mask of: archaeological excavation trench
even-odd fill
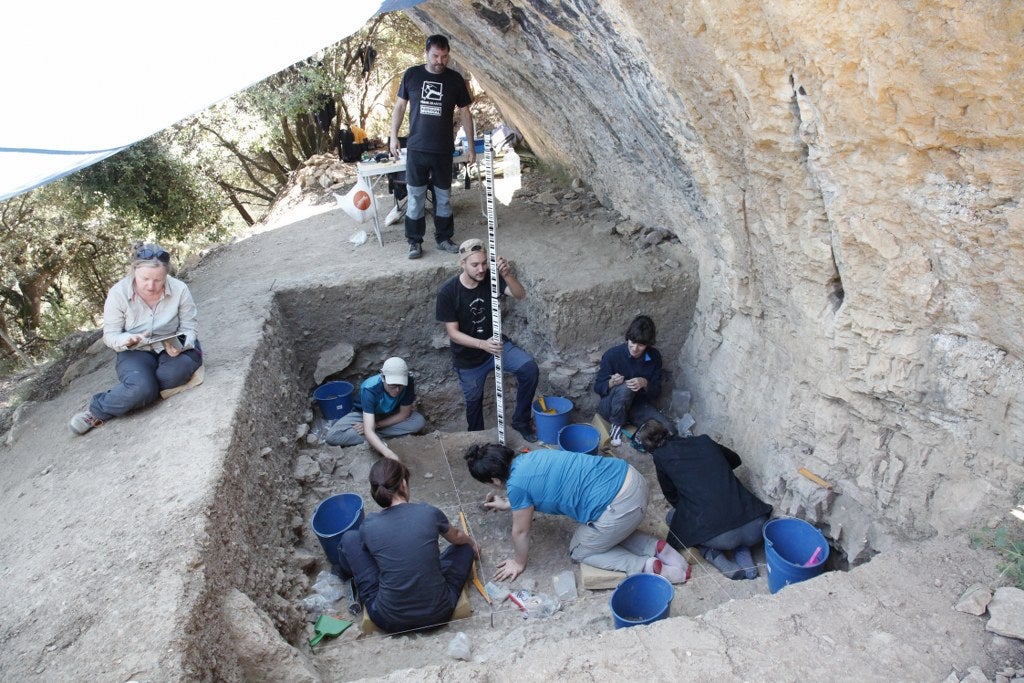
[[[311,394],[314,387],[313,370],[322,353],[338,343],[352,344],[352,362],[326,377],[360,384],[391,354],[406,358],[417,381],[419,408],[429,422],[423,434],[389,442],[411,469],[413,498],[438,506],[454,521],[462,509],[484,551],[483,574],[488,575],[509,550],[510,517],[478,509],[485,489],[469,477],[460,454],[479,439],[495,439],[494,430],[479,434],[464,433],[464,413],[442,326],[433,319],[432,294],[450,272],[439,268],[399,281],[393,278],[368,279],[343,286],[276,290],[272,310],[249,372],[211,523],[205,596],[192,625],[188,657],[195,670],[218,670],[227,660],[217,657],[218,648],[230,648],[241,662],[257,660],[291,645],[305,653],[315,615],[302,606],[318,573],[330,567],[309,524],[315,504],[334,493],[353,492],[363,496],[366,513],[378,510],[366,490],[368,470],[377,457],[366,445],[342,449],[306,442],[303,427],[321,422]],[[668,414],[672,389],[678,386],[673,361],[688,333],[697,293],[685,269],[660,272],[658,288],[638,287],[617,281],[547,293],[507,309],[506,328],[519,344],[533,352],[541,367],[541,393],[568,397],[576,403],[571,421],[589,422],[596,404],[590,384],[602,350],[619,341],[624,322],[637,312],[649,313],[659,323],[659,345],[666,358],[664,405]],[[581,637],[611,629],[607,591],[584,591],[566,550],[572,523],[538,514],[532,532],[531,564],[517,583],[549,594],[551,577],[562,570],[575,571],[581,597],[548,620],[525,620],[508,602],[493,608],[472,593],[473,616],[434,633],[389,638],[371,634],[360,636],[358,625],[333,641],[324,641],[305,663],[296,658],[294,667],[312,666],[326,677],[354,678],[445,661],[445,648],[456,630],[468,633],[477,653],[498,655],[511,639],[521,643]],[[698,615],[726,601],[768,592],[764,576],[755,581],[729,582],[707,566],[696,563],[692,581],[678,589],[672,615]],[[657,488],[650,458],[624,446],[615,451],[643,471],[652,487],[652,504],[642,528],[664,536],[663,515],[668,508]],[[519,275],[529,288],[538,277],[524,266]],[[842,550],[833,549],[829,569],[843,565]],[[331,613],[347,617],[347,594]],[[488,424],[494,425],[493,396],[486,406]],[[263,624],[262,637],[251,638],[252,624]],[[754,557],[763,564],[763,550]]]

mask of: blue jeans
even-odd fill
[[[391,615],[377,610],[376,599],[379,589],[380,571],[376,561],[364,545],[361,530],[357,528],[343,533],[341,541],[340,566],[343,574],[354,578],[361,603],[374,623],[383,630],[390,633],[433,626],[439,624],[423,624],[403,619],[401,615]],[[470,574],[473,558],[472,545],[450,545],[439,557],[441,571],[447,585],[451,610],[446,618],[450,617],[456,606],[461,592]]]
[[[607,394],[600,399],[598,413],[612,424],[621,427],[629,423],[639,427],[649,419],[655,419],[666,427],[673,435],[676,431],[674,425],[652,405],[648,401],[634,402],[638,392],[633,392],[624,383],[611,388]]]
[[[511,421],[512,427],[521,432],[532,432],[532,402],[539,380],[539,369],[533,357],[510,341],[505,340],[502,351],[503,369],[516,377],[517,385],[515,410]],[[494,358],[492,357],[476,368],[456,369],[466,405],[467,427],[468,431],[480,431],[484,430],[483,409],[483,395],[486,379],[494,368]]]
[[[196,349],[185,351],[173,358],[166,353],[129,350],[116,353],[116,368],[120,384],[106,391],[94,395],[89,405],[89,411],[94,417],[105,421],[153,403],[159,397],[160,391],[179,386],[188,382],[192,375],[202,364],[201,350],[197,341]]]

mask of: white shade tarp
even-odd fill
[[[171,4],[118,0],[94,2],[9,2],[0,21],[0,64],[3,70],[0,116],[0,199],[5,199],[64,176],[108,156],[207,107],[358,31],[375,13],[409,8],[423,0],[355,0],[299,6],[279,3],[184,0]]]

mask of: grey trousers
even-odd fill
[[[352,411],[338,419],[330,429],[325,438],[325,442],[330,445],[345,447],[363,444],[365,440],[362,435],[356,432],[352,427],[356,424],[361,424],[363,419],[362,413],[358,411]],[[422,430],[426,424],[425,418],[414,410],[406,420],[383,428],[378,427],[375,431],[380,437],[398,437],[416,433]]]
[[[642,572],[647,559],[655,555],[658,538],[636,531],[643,520],[648,499],[648,488],[645,479],[635,468],[629,466],[626,480],[621,490],[597,520],[578,526],[570,542],[570,554],[573,560],[603,569],[634,574]]]

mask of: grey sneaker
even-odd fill
[[[82,435],[94,428],[102,425],[103,421],[93,416],[87,411],[83,411],[73,416],[69,423],[69,427],[74,434]]]
[[[410,243],[409,248],[408,255],[408,259],[419,259],[422,255],[422,247],[420,243]]]
[[[459,249],[458,245],[454,244],[450,239],[437,243],[438,250],[443,251],[448,253],[457,254],[459,253]]]

